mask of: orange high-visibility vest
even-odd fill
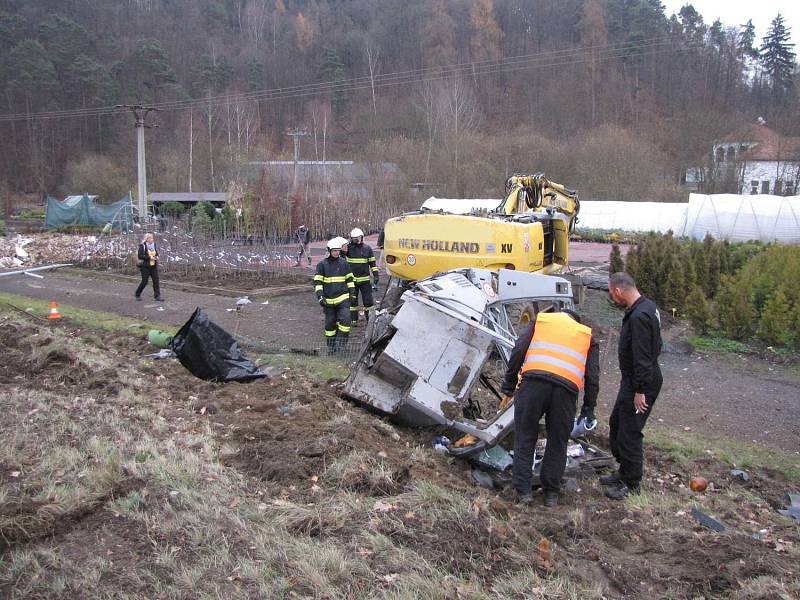
[[[584,388],[584,374],[592,333],[590,328],[578,323],[565,313],[539,313],[536,318],[534,334],[526,354],[521,373],[533,371],[556,375],[572,383],[580,390]]]

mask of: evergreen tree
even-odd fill
[[[717,319],[720,327],[727,336],[733,339],[741,340],[749,338],[753,330],[753,313],[747,289],[736,277],[723,276],[720,284],[720,288],[716,299]]]
[[[792,49],[795,44],[788,42],[791,38],[791,30],[785,25],[783,16],[779,13],[772,21],[770,28],[766,35],[762,40],[762,46],[760,50],[760,61],[771,82],[773,100],[777,103],[782,103],[788,98],[792,85],[792,76],[794,69],[796,55]]]
[[[706,334],[711,327],[713,319],[713,314],[710,306],[702,290],[699,286],[695,285],[686,299],[686,315],[689,321],[697,333],[701,335]]]
[[[131,55],[127,59],[127,68],[119,64],[120,75],[124,74],[130,80],[131,92],[140,98],[142,87],[149,89],[155,94],[169,86],[177,83],[178,79],[159,40],[155,39],[139,39]]]
[[[16,45],[21,40],[24,35],[25,27],[25,22],[20,16],[0,10],[0,49],[4,52]]]
[[[669,268],[664,282],[662,295],[664,299],[663,306],[669,310],[674,316],[683,312],[686,293],[686,287],[683,269],[676,255],[672,255],[668,262]]]
[[[625,270],[625,266],[622,258],[620,249],[618,244],[614,243],[610,254],[610,273],[621,272]]]
[[[29,97],[36,96],[40,99],[44,93],[54,90],[57,85],[56,71],[45,50],[39,42],[28,39],[23,41],[12,49],[7,57],[7,61],[10,66],[9,81],[12,87],[24,92]]]
[[[196,62],[194,68],[194,86],[198,92],[218,92],[222,91],[229,86],[234,76],[234,70],[230,62],[226,56],[222,55],[203,55]]]
[[[755,28],[751,20],[748,20],[747,23],[742,25],[742,29],[738,38],[737,47],[741,60],[750,59],[754,60],[759,58],[759,54],[758,48],[755,47]]]
[[[707,236],[704,242],[704,247],[706,254],[706,278],[702,283],[706,296],[710,298],[714,298],[718,291],[720,283],[720,277],[723,272],[721,268],[721,252],[724,250],[722,244]],[[710,243],[706,242],[710,239]]]
[[[638,243],[629,248],[625,258],[625,266],[624,271],[631,275],[635,281],[639,282],[640,268],[640,251]]]
[[[213,221],[204,210],[197,210],[193,209],[191,222],[192,232],[199,235],[205,235],[209,233],[213,230]]]
[[[721,51],[725,45],[726,39],[725,32],[721,21],[718,17],[712,24],[708,32],[708,38],[710,43],[717,51]]]
[[[758,326],[758,337],[766,343],[784,345],[788,343],[792,338],[793,320],[792,307],[789,302],[786,295],[782,289],[778,289],[772,297],[765,303]]]
[[[49,59],[53,62],[56,68],[60,71],[73,62],[74,58],[78,55],[88,53],[91,38],[84,27],[70,19],[59,15],[51,15],[37,27],[40,40],[47,51]]]

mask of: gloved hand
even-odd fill
[[[325,301],[323,297],[321,296],[319,297],[318,298],[318,302],[321,307],[325,307]]]
[[[373,279],[374,284],[376,287],[379,283],[379,276],[377,275],[375,275]]]

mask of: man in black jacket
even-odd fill
[[[314,282],[317,299],[325,314],[325,333],[328,352],[332,354],[344,348],[351,328],[350,305],[354,292],[353,275],[348,264],[342,255],[342,247],[346,245],[346,239],[338,237],[329,241],[327,245],[327,256],[317,264]]]
[[[567,449],[580,389],[584,389],[583,404],[580,415],[590,421],[594,421],[594,410],[599,389],[599,347],[590,329],[582,324],[577,314],[570,310],[565,310],[560,313],[540,313],[518,338],[509,360],[501,391],[507,398],[514,393],[522,371],[522,379],[514,399],[514,457],[512,485],[516,489],[520,503],[531,504],[532,469],[540,418],[545,415],[547,442],[540,474],[545,506],[550,507],[558,503],[561,479],[565,470]]]
[[[610,276],[608,286],[610,298],[618,305],[626,307],[619,339],[618,355],[621,378],[619,390],[609,423],[609,441],[611,450],[620,465],[618,471],[601,478],[601,483],[607,486],[605,493],[607,497],[618,500],[639,492],[643,471],[643,429],[662,386],[663,379],[658,361],[662,346],[659,311],[653,301],[641,295],[632,277],[626,273],[615,273]]]

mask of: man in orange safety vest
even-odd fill
[[[507,397],[513,394],[521,375],[521,382],[514,398],[514,420],[515,434],[512,484],[518,494],[519,501],[528,504],[532,502],[532,469],[540,419],[544,414],[547,437],[547,442],[540,473],[545,506],[552,507],[558,504],[561,479],[565,470],[568,441],[573,425],[579,391],[584,390],[583,404],[580,415],[588,421],[594,420],[594,410],[599,389],[599,346],[593,338],[591,329],[581,323],[577,314],[569,309],[561,312],[540,312],[519,337],[511,354],[501,390]]]

